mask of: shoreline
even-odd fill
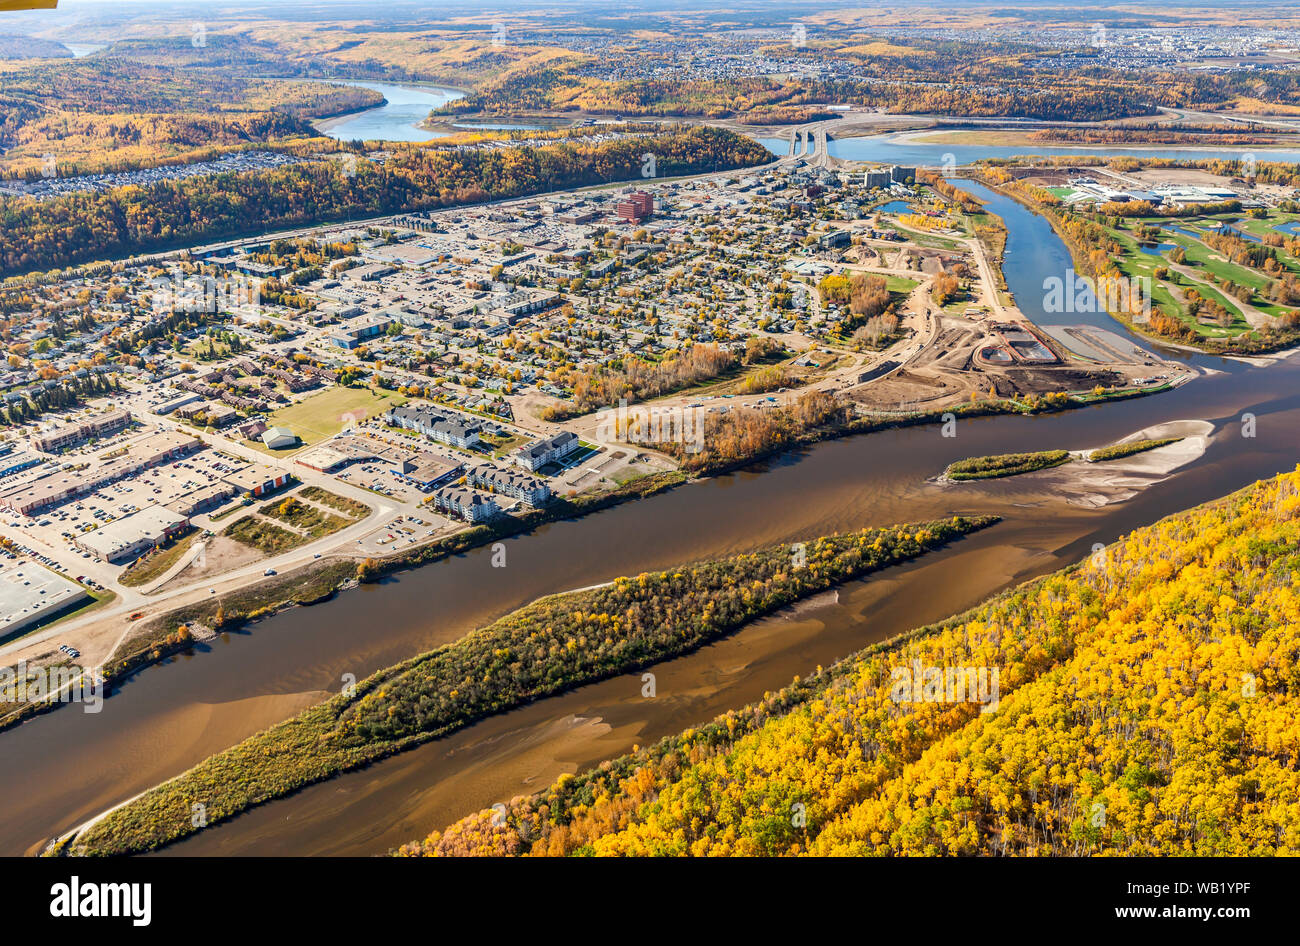
[[[577,503],[566,501],[493,526],[480,525],[376,561],[377,567],[366,578],[367,582],[427,565],[510,536],[525,534],[548,522],[577,518],[693,482],[733,473],[824,442],[889,430],[941,423],[948,412],[963,417],[1047,414],[1162,393],[1194,379],[1190,373],[1172,383],[1148,388],[1119,389],[1098,397],[1082,392],[1070,393],[1063,404],[1036,406],[1010,399],[952,404],[902,415],[859,408],[844,420],[801,432],[789,440],[733,460],[707,463],[695,469],[656,473]],[[359,584],[355,559],[331,557],[296,568],[271,583],[250,581],[222,593],[227,620],[215,630],[243,628],[297,606],[321,604]],[[195,640],[179,634],[180,628],[195,625],[197,634],[211,629],[218,602],[205,598],[167,608],[145,619],[129,637],[124,633],[102,664],[107,685],[122,684],[137,671],[193,649]],[[0,721],[1,732],[59,704],[27,704]]]
[[[99,856],[110,852],[74,850],[83,833],[117,811],[182,780],[202,780],[209,768],[236,764],[239,756],[257,755],[256,745],[293,730],[323,730],[314,749],[290,737],[288,745],[301,744],[310,763],[307,768],[269,766],[270,778],[280,774],[281,780],[251,795],[242,786],[227,789],[237,797],[224,799],[208,826],[228,822],[253,809],[374,764],[503,713],[692,653],[786,608],[798,606],[853,581],[866,580],[893,567],[922,560],[1002,521],[998,516],[974,515],[903,523],[824,537],[838,549],[826,569],[805,579],[792,578],[788,568],[769,596],[738,613],[715,617],[692,634],[658,643],[654,638],[627,653],[628,661],[574,667],[572,678],[552,679],[553,656],[534,669],[539,675],[538,692],[509,692],[466,716],[443,713],[409,731],[351,745],[336,745],[323,734],[336,731],[341,720],[373,699],[382,699],[390,686],[400,690],[404,679],[473,637],[506,633],[520,617],[543,611],[542,604],[568,604],[562,600],[588,593],[584,589],[545,595],[478,629],[451,645],[417,655],[374,672],[356,684],[356,694],[336,696],[295,715],[98,814],[48,842],[44,852],[57,856]],[[747,553],[671,567],[653,574],[662,579],[685,572],[706,576],[715,565],[767,559],[785,560],[789,545],[764,546],[757,555]],[[180,824],[170,837],[125,840],[131,849],[111,852],[133,854],[162,849],[196,833]],[[901,545],[888,545],[874,557],[858,554],[858,538],[893,536]],[[610,584],[636,584],[627,575]],[[536,618],[545,624],[554,618],[540,612]],[[409,700],[420,695],[418,691],[401,698]]]
[[[1177,342],[1151,333],[1124,316],[1107,310],[1106,314],[1124,328],[1143,340],[1173,349],[1204,356],[1244,360],[1256,366],[1261,366],[1251,359],[1265,359],[1263,366],[1275,363],[1300,350],[1294,338],[1279,341],[1275,347],[1252,352],[1204,347]],[[984,167],[973,167],[965,178],[980,184],[1045,219],[1065,247],[1077,272],[1091,275],[1086,268],[1080,266],[1079,252],[1064,232],[1055,213],[1051,212],[1054,208],[1040,208],[1024,196],[1006,188],[982,174]]]
[[[1295,142],[1224,145],[1202,144],[1198,142],[1185,142],[1181,143],[1132,141],[1111,143],[1083,143],[1071,141],[1025,141],[1022,146],[1029,148],[1038,147],[1058,149],[1078,149],[1084,152],[1094,151],[1185,150],[1223,152],[1240,154],[1243,148],[1300,152],[1300,135]],[[1021,147],[1021,143],[1007,143],[973,140],[969,142],[955,141],[928,141],[924,138],[939,135],[970,135],[974,139],[981,134],[1003,134],[1011,132],[1026,133],[1025,129],[1010,127],[991,127],[983,132],[964,128],[941,131],[937,127],[888,133],[900,143],[933,146],[949,145],[975,147]]]
[[[408,81],[397,82],[380,80],[321,79],[314,80],[342,86],[365,88],[383,95],[382,91],[373,86],[387,86],[421,92],[436,92],[457,93],[448,102],[463,98],[473,91],[444,84],[424,83],[424,84]],[[333,137],[329,132],[357,116],[383,109],[392,104],[386,96],[379,104],[364,108],[356,109],[312,121],[313,129],[327,137]],[[409,125],[412,129],[424,130],[427,118]]]
[[[947,412],[965,418],[1011,415],[1034,416],[1058,413],[1163,393],[1180,385],[1170,384],[1148,389],[1121,390],[1102,397],[1079,400],[1077,394],[1064,404],[1035,410],[1014,401],[955,404],[897,417],[879,413],[855,414],[847,423],[804,432],[793,441],[745,457],[693,471],[678,470],[654,473],[577,505],[570,500],[494,527],[479,525],[385,559],[374,559],[377,567],[361,581],[356,573],[360,561],[341,557],[323,559],[279,575],[274,583],[253,580],[220,596],[220,600],[204,598],[166,610],[143,621],[137,634],[119,641],[119,648],[135,642],[135,646],[116,657],[111,652],[101,666],[104,685],[110,688],[128,683],[134,674],[181,654],[198,655],[194,645],[206,634],[253,628],[262,620],[296,608],[325,604],[339,594],[402,572],[411,571],[507,538],[526,534],[551,522],[575,519],[707,479],[733,474],[781,456],[839,439],[940,423]],[[7,730],[65,703],[27,703],[0,720],[0,737]],[[225,620],[217,627],[212,622],[219,608],[225,612]]]

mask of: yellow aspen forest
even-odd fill
[[[1300,851],[1300,704],[1296,660],[1300,639],[1300,468],[1222,499],[1137,530],[1077,565],[1019,587],[960,617],[869,649],[745,708],[512,802],[506,812],[484,811],[401,849],[405,855],[1283,855]],[[899,699],[898,674],[915,667],[984,669],[997,682],[991,700]]]

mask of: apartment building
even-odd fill
[[[470,522],[480,522],[498,514],[500,509],[494,500],[471,489],[449,486],[438,490],[433,496],[433,503],[437,509],[460,517]]]
[[[513,456],[514,463],[533,473],[550,462],[559,462],[577,450],[579,446],[579,439],[573,432],[563,431],[553,437],[537,441],[517,451]]]
[[[129,425],[131,418],[130,412],[124,409],[118,409],[88,419],[72,422],[35,436],[31,440],[31,444],[36,450],[47,453],[59,451],[79,444],[87,440],[108,435],[124,429]]]
[[[428,407],[411,407],[405,406],[392,409],[383,415],[384,421],[391,425],[423,434],[436,441],[464,449],[472,449],[480,443],[481,425],[475,422],[466,422],[437,412]]]
[[[489,464],[483,464],[469,470],[466,475],[467,483],[471,486],[482,488],[501,495],[524,501],[531,506],[538,507],[548,502],[552,497],[552,491],[547,484],[536,478],[500,469]]]

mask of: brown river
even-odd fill
[[[871,643],[973,606],[997,591],[1087,557],[1093,544],[1288,469],[1300,460],[1300,358],[1261,368],[1197,357],[1212,373],[1167,394],[1042,417],[1001,417],[960,421],[955,439],[942,437],[938,426],[890,431],[825,443],[726,475],[572,521],[554,523],[506,542],[507,567],[494,569],[490,549],[467,553],[340,596],[323,605],[286,612],[137,674],[108,699],[98,715],[67,705],[0,735],[0,855],[37,854],[47,840],[342,688],[346,673],[356,678],[451,640],[542,595],[644,571],[817,535],[962,513],[996,513],[1004,522],[922,559],[846,585],[754,624],[711,646],[656,666],[657,697],[642,698],[640,673],[622,676],[501,714],[425,746],[274,802],[206,830],[162,853],[186,855],[377,855],[496,802],[540,789],[555,778],[704,721]],[[1209,420],[1215,429],[1205,454],[1127,501],[1090,509],[1037,475],[977,485],[939,487],[932,478],[960,457],[1061,447],[1075,449],[1104,445],[1150,425],[1185,419]],[[1240,436],[1243,411],[1257,416],[1257,437]]]

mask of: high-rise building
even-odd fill
[[[617,202],[615,207],[616,213],[620,220],[628,222],[638,222],[652,215],[654,208],[654,198],[646,192],[636,191]]]

